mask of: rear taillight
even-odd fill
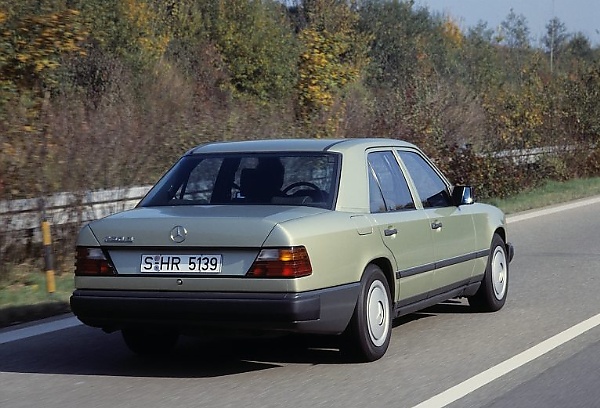
[[[75,274],[77,276],[108,276],[116,274],[113,267],[101,249],[92,247],[77,247],[76,253]]]
[[[296,247],[278,248],[262,249],[246,276],[251,277],[284,278],[294,278],[307,276],[312,274],[312,268],[308,254],[304,246],[297,246]]]

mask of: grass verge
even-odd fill
[[[542,186],[509,198],[501,199],[493,199],[485,201],[502,209],[506,214],[510,214],[533,209],[540,208],[552,205],[571,201],[591,196],[600,195],[600,177],[595,178],[579,179],[571,180],[564,182],[550,181]]]
[[[4,278],[0,283],[0,327],[35,320],[69,311],[69,298],[74,288],[74,281],[72,272],[55,275],[55,283],[56,289],[54,293],[48,293],[46,287],[46,276],[41,267],[34,262],[32,263],[10,264],[4,265],[5,271]]]

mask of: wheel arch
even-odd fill
[[[507,242],[506,231],[504,227],[498,227],[494,232],[494,234],[498,234],[502,239],[505,244]]]
[[[395,274],[393,270],[392,265],[389,259],[384,257],[380,257],[370,261],[370,264],[373,264],[377,266],[381,269],[385,276],[388,284],[392,301],[394,301],[395,297],[395,292],[396,288],[395,281]]]
[[[506,234],[506,229],[503,227],[498,227],[495,232],[495,234],[498,234],[502,240],[505,246],[506,251],[507,259],[509,263],[513,260],[515,252],[514,251],[514,246],[510,243],[508,241]]]

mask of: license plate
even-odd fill
[[[142,255],[140,268],[141,272],[154,273],[171,273],[175,272],[188,273],[220,273],[222,266],[222,255],[159,255],[154,254],[150,255]]]

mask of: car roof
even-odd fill
[[[216,153],[264,152],[279,152],[283,151],[292,152],[338,152],[343,153],[348,150],[363,150],[367,148],[396,146],[397,147],[416,147],[408,142],[399,140],[382,138],[350,138],[348,139],[278,139],[223,142],[218,142],[210,143],[198,146],[190,150],[187,154]]]

